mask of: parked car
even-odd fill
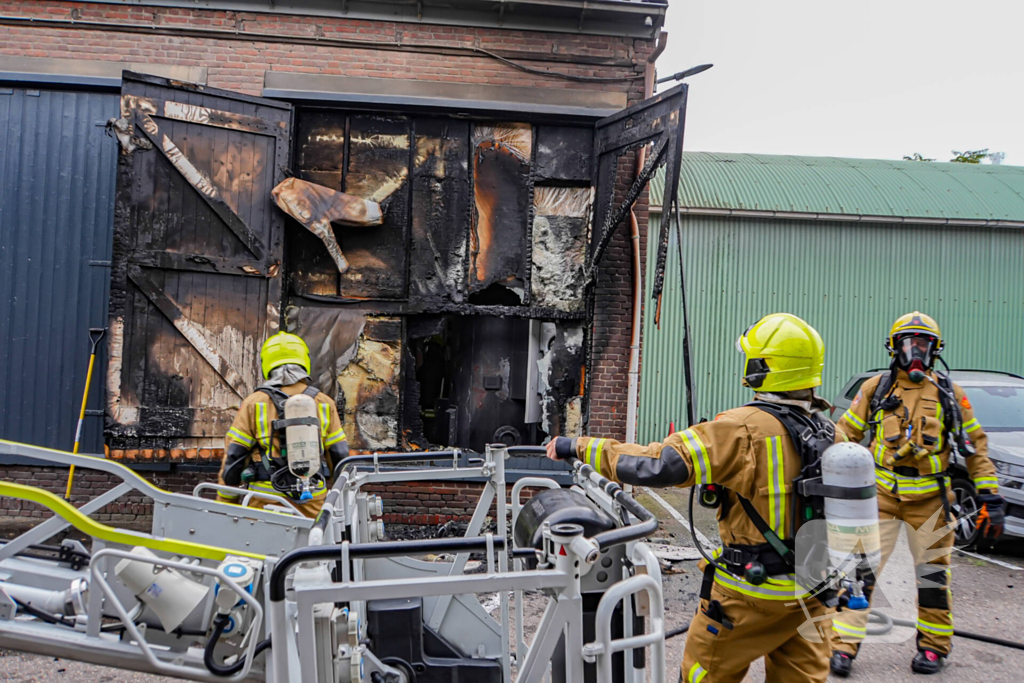
[[[1005,535],[1024,538],[1024,377],[1002,372],[974,370],[952,370],[951,379],[963,388],[973,407],[974,413],[988,436],[989,456],[996,468],[1000,486],[1000,493],[1007,501]],[[960,521],[956,534],[957,547],[969,545],[976,540],[977,532],[975,518],[979,507],[976,501],[976,491],[966,468],[963,456],[954,451],[951,461],[952,486],[960,508]],[[888,369],[877,369],[853,376],[833,402],[832,418],[838,420],[849,407],[864,381]]]

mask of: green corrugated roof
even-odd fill
[[[685,152],[682,161],[679,190],[680,206],[691,209],[738,210],[911,218],[1024,222],[1024,167],[821,157]],[[661,206],[664,189],[664,168],[650,182],[650,202],[652,206]]]

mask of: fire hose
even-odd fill
[[[867,635],[883,635],[891,631],[894,626],[916,628],[916,623],[910,620],[896,619],[877,609],[872,609],[869,616],[869,620],[881,625],[874,628],[868,627]],[[959,637],[1001,646],[1024,651],[1024,643],[1017,642],[991,636],[970,632],[954,628],[953,635]],[[665,635],[666,640],[686,633],[689,628],[689,624],[681,627],[667,631]]]

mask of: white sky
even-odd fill
[[[657,62],[659,78],[701,63],[714,62],[714,68],[690,79],[685,150],[739,152],[897,159],[914,151],[943,162],[951,158],[950,150],[982,149],[1005,152],[1005,164],[1024,165],[1024,51],[1019,36],[1024,20],[1024,3],[1019,0],[867,0],[843,3],[826,0],[671,0],[665,28],[670,34],[667,48]]]

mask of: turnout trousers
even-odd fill
[[[917,500],[902,500],[879,485],[878,493],[881,557],[880,574],[892,553],[904,522],[916,532],[908,534],[908,542],[914,561],[917,585],[917,645],[944,655],[949,654],[953,632],[952,599],[950,588],[950,568],[954,534],[951,526],[947,528],[940,494]],[[869,610],[845,610],[832,616],[831,650],[855,656],[865,636]],[[951,491],[947,492],[950,502],[956,501]]]
[[[712,599],[720,602],[725,619],[733,625],[731,629],[705,614],[709,601],[703,600],[688,629],[680,678],[684,683],[741,683],[751,663],[765,656],[766,683],[824,683],[828,677],[830,648],[827,629],[828,614],[824,606],[814,598],[803,599],[771,600],[750,597],[716,583],[711,591]]]

